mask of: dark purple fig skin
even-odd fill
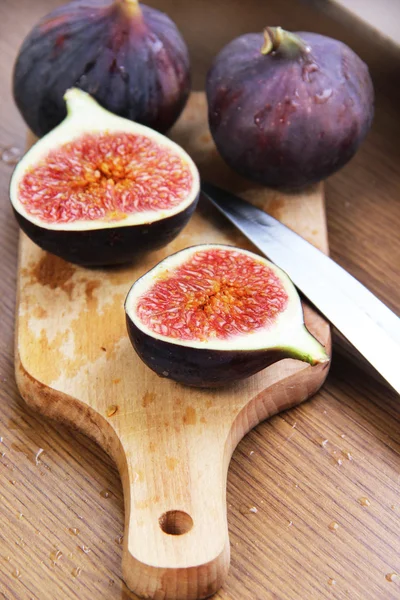
[[[348,46],[337,40],[313,33],[296,32],[310,49],[309,53],[299,53],[297,57],[288,56],[278,48],[276,52],[264,56],[260,51],[264,41],[263,34],[246,34],[232,41],[217,56],[207,76],[207,93],[210,129],[218,150],[228,165],[243,176],[268,186],[290,188],[302,186],[320,181],[338,170],[352,158],[370,128],[373,117],[373,87],[367,66]]]
[[[164,14],[157,10],[141,4],[138,15],[129,16],[121,2],[90,0],[75,0],[56,9],[46,16],[37,24],[24,41],[16,61],[13,78],[13,89],[15,101],[27,124],[36,135],[41,137],[61,122],[67,116],[63,96],[68,88],[77,87],[89,93],[104,107],[111,112],[146,125],[161,132],[167,131],[178,118],[187,100],[190,90],[189,56],[186,45],[174,23]]]
[[[99,267],[123,264],[130,262],[145,252],[164,247],[176,237],[189,221],[196,207],[198,200],[198,195],[189,206],[178,214],[147,224],[115,227],[105,229],[69,231],[46,229],[31,222],[14,209],[15,216],[23,232],[35,243],[43,249],[72,263],[87,267]]]
[[[276,350],[213,350],[193,348],[164,341],[147,334],[137,327],[130,317],[126,314],[127,331],[133,347],[143,362],[159,376],[168,378],[189,386],[208,388],[224,386],[232,382],[251,376],[281,359],[290,357],[286,351]]]

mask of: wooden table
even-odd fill
[[[388,600],[400,597],[400,568],[400,412],[398,396],[338,353],[334,352],[332,369],[324,388],[309,402],[258,426],[239,446],[233,457],[228,482],[229,521],[232,547],[232,564],[228,581],[217,597],[226,600],[316,600],[328,598],[371,600]],[[8,182],[13,167],[0,162],[0,184],[2,208],[0,215],[0,299],[1,303],[0,368],[0,500],[0,598],[20,600],[134,599],[121,580],[121,538],[123,526],[122,490],[117,470],[108,457],[91,441],[29,411],[18,395],[13,373],[13,336],[18,230],[8,204]],[[291,29],[313,30],[340,38],[351,45],[370,65],[377,93],[376,116],[372,132],[355,159],[327,183],[327,214],[331,255],[382,298],[394,310],[400,311],[400,175],[399,52],[349,19],[339,23],[294,0],[271,3],[253,0],[243,3],[237,0],[159,1],[151,3],[168,11],[180,26],[191,48],[195,87],[202,88],[207,65],[220,46],[239,33],[260,29],[260,23],[281,24]],[[54,0],[2,0],[0,7],[0,146],[24,148],[26,129],[13,104],[10,92],[10,75],[18,45],[38,17],[61,2]]]

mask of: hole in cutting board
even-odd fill
[[[172,510],[164,513],[159,519],[159,523],[162,531],[170,535],[182,535],[189,532],[193,526],[193,520],[190,515],[185,512],[177,510]]]

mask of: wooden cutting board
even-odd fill
[[[328,372],[327,364],[313,367],[291,359],[281,361],[248,379],[220,390],[198,390],[159,378],[138,359],[127,337],[123,304],[128,289],[138,277],[167,255],[190,245],[207,242],[219,242],[255,249],[202,198],[195,216],[178,238],[166,248],[150,254],[129,267],[87,270],[73,265],[42,251],[22,234],[20,244],[16,347],[16,377],[21,394],[27,403],[44,414],[81,430],[98,442],[116,460],[122,479],[125,498],[125,523],[123,571],[127,585],[140,596],[155,599],[187,600],[208,597],[222,585],[229,566],[229,544],[225,495],[227,470],[233,449],[246,433],[261,421],[308,398],[321,386]],[[183,115],[170,135],[193,156],[204,178],[233,190],[269,212],[326,252],[327,240],[322,184],[299,194],[285,195],[256,186],[238,177],[223,164],[216,151],[208,131],[204,94],[194,92]],[[329,326],[321,316],[305,305],[305,321],[310,330],[329,350],[330,342]]]

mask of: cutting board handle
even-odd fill
[[[231,448],[226,455],[223,440],[210,439],[202,426],[194,423],[187,428],[174,428],[173,442],[165,432],[149,436],[147,431],[137,432],[136,438],[124,444],[125,464],[120,466],[124,489],[126,521],[123,554],[123,575],[128,587],[141,597],[157,600],[197,600],[214,594],[221,586],[227,574],[230,556],[226,506],[226,480]]]

